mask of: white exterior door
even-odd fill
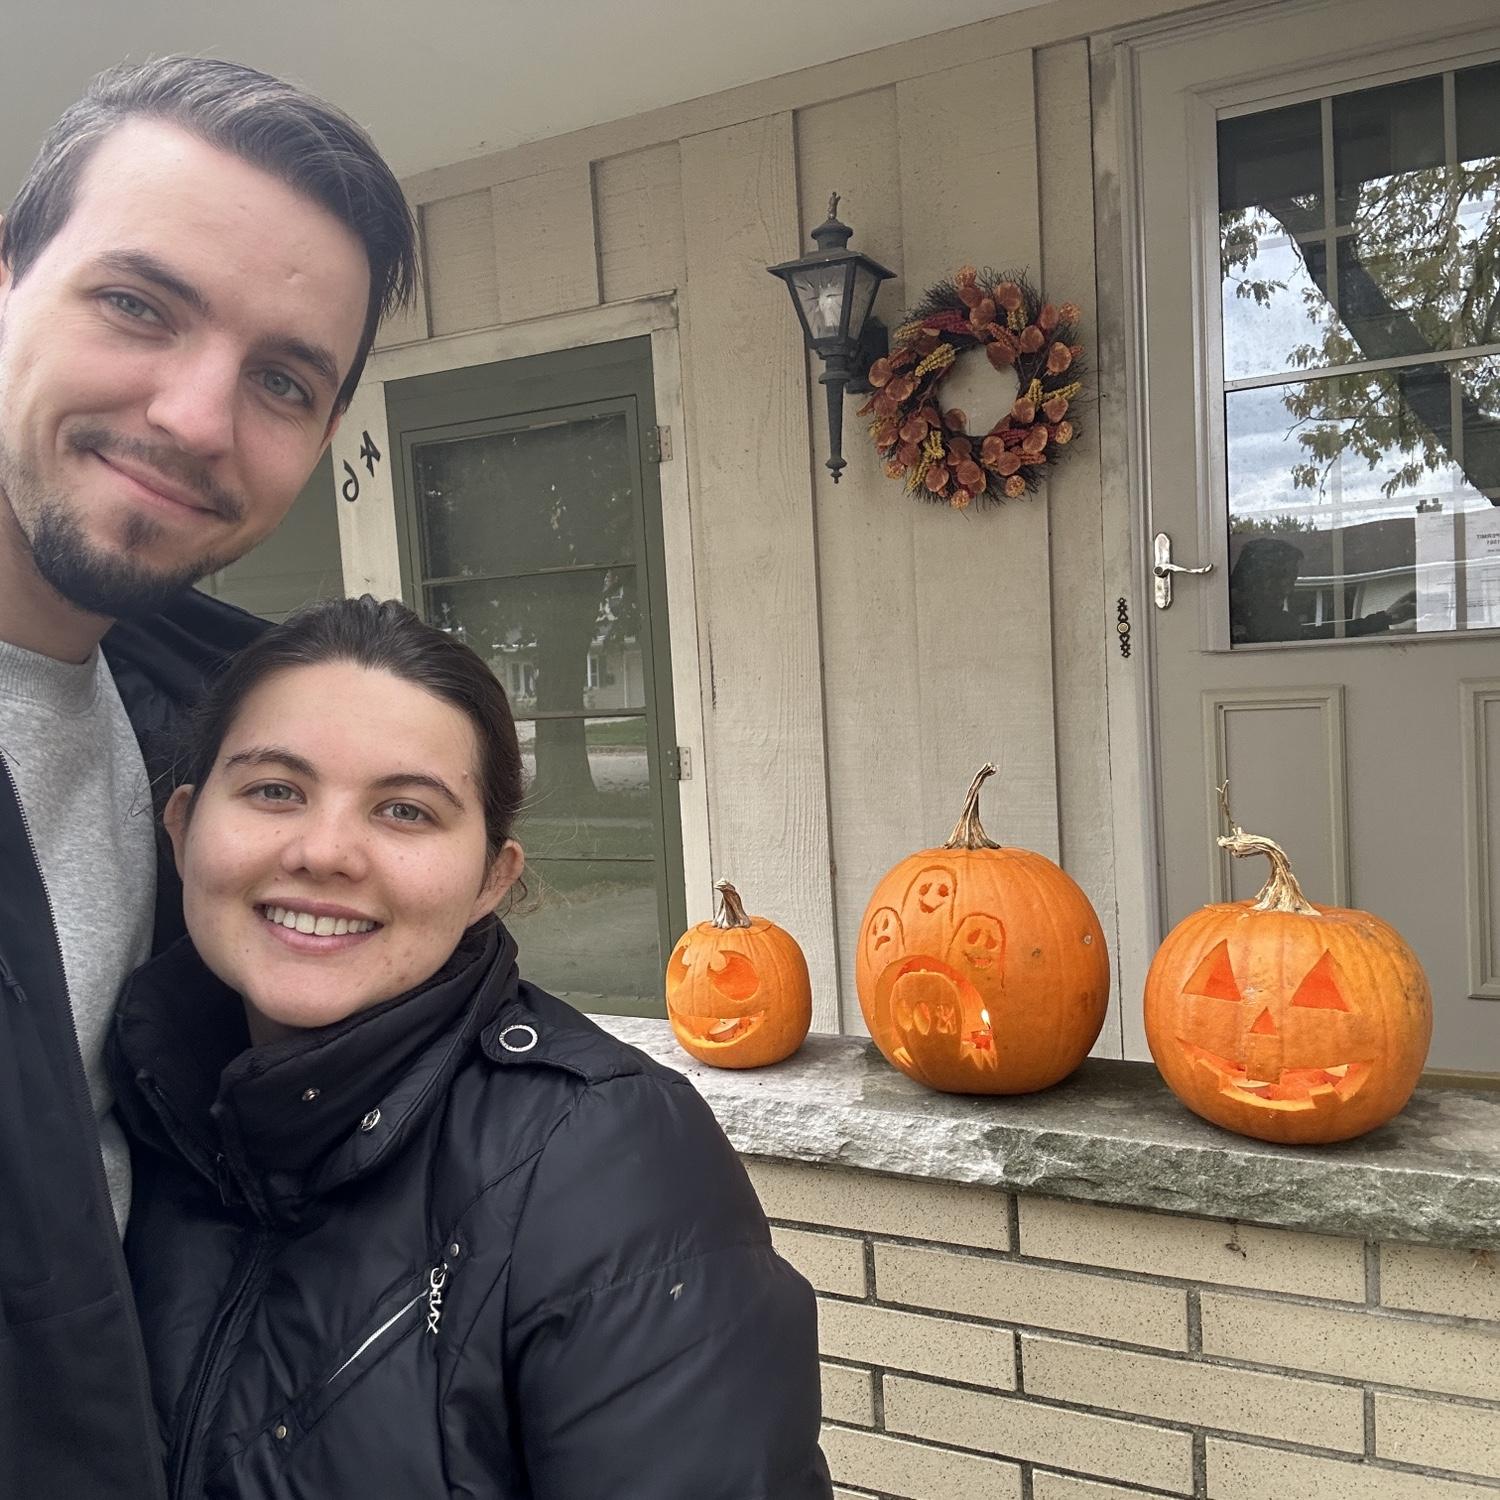
[[[1133,101],[1145,336],[1141,365],[1148,504],[1145,544],[1165,532],[1177,565],[1213,565],[1207,576],[1174,575],[1171,607],[1152,612],[1156,792],[1166,926],[1205,902],[1253,894],[1265,871],[1232,866],[1212,841],[1223,830],[1214,787],[1227,776],[1236,822],[1281,841],[1314,902],[1365,907],[1392,921],[1417,951],[1432,981],[1436,1012],[1431,1068],[1500,1071],[1500,34],[1493,0],[1352,1],[1277,7],[1134,47]]]

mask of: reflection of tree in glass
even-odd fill
[[[1274,516],[1253,516],[1240,513],[1230,515],[1230,535],[1261,536],[1284,536],[1291,533],[1316,531],[1316,524],[1312,519],[1288,513]]]
[[[1500,341],[1500,156],[1487,156],[1457,166],[1401,172],[1357,184],[1356,228],[1338,257],[1339,318],[1328,307],[1321,198],[1289,195],[1221,213],[1221,272],[1237,296],[1262,306],[1290,293],[1287,280],[1255,274],[1260,241],[1282,233],[1291,237],[1308,276],[1301,293],[1310,322],[1322,328],[1318,342],[1302,342],[1287,355],[1291,366],[1312,370],[1362,361],[1397,359],[1428,351],[1481,347]],[[1373,470],[1396,451],[1402,462],[1381,486],[1387,497],[1416,486],[1426,473],[1442,471],[1454,462],[1452,390],[1457,383],[1463,432],[1462,468],[1468,483],[1500,505],[1500,359],[1429,364],[1301,382],[1282,395],[1307,458],[1291,470],[1295,485],[1320,491],[1330,469],[1345,453],[1359,456]],[[1308,247],[1297,236],[1320,236]]]
[[[635,492],[624,416],[613,414],[432,446],[424,451],[420,469],[430,569],[475,581],[431,589],[435,623],[460,632],[504,678],[505,661],[520,657],[535,667],[535,777],[529,801],[584,816],[597,797],[589,766],[583,716],[588,654],[612,649],[638,637],[640,620],[635,553]]]

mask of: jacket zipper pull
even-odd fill
[[[445,1262],[429,1271],[429,1290],[428,1294],[427,1331],[432,1335],[437,1336],[442,1312],[442,1295],[448,1276],[448,1266]]]
[[[28,1003],[28,998],[24,989],[4,961],[3,957],[0,957],[0,986],[11,990],[19,1002],[23,1004]]]

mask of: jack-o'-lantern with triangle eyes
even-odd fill
[[[812,1006],[809,974],[803,952],[788,932],[763,917],[747,915],[734,885],[723,879],[715,885],[721,899],[714,920],[693,925],[675,945],[666,969],[667,1015],[678,1043],[698,1061],[724,1068],[753,1068],[781,1061],[796,1051],[809,1032]]]
[[[1393,927],[1366,911],[1313,905],[1305,898],[1280,847],[1231,823],[1231,832],[1217,841],[1235,857],[1267,856],[1272,874],[1255,900],[1209,905],[1186,918],[1169,934],[1153,960],[1145,985],[1145,1030],[1153,1058],[1166,1083],[1183,1103],[1205,1119],[1245,1136],[1283,1144],[1331,1143],[1356,1137],[1392,1119],[1406,1105],[1422,1071],[1431,1037],[1432,1009],[1429,984],[1415,955]]]
[[[1072,1072],[1089,1052],[1103,1024],[1109,992],[1109,964],[1099,920],[1083,891],[1061,868],[1039,853],[994,842],[979,821],[979,789],[996,768],[987,763],[974,778],[958,823],[945,844],[904,858],[881,879],[869,901],[859,932],[855,972],[861,1008],[873,1040],[890,1063],[917,1081],[943,1092],[1013,1095],[1047,1088]]]

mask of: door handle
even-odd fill
[[[1196,567],[1190,567],[1177,564],[1171,560],[1172,545],[1169,535],[1164,532],[1159,532],[1154,536],[1153,547],[1154,600],[1157,608],[1163,610],[1170,608],[1172,601],[1172,574],[1198,576],[1205,575],[1213,571],[1214,566],[1212,562]]]

